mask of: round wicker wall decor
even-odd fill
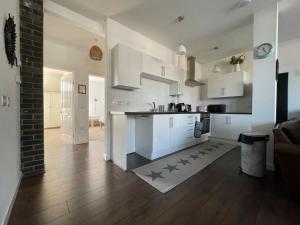
[[[103,58],[103,53],[101,49],[96,45],[95,45],[91,47],[89,55],[91,59],[97,61],[101,61]]]

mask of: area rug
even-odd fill
[[[202,144],[195,146],[158,160],[132,170],[136,175],[151,185],[159,191],[165,193],[169,191],[207,166],[237,146],[220,142],[213,141],[209,141]]]

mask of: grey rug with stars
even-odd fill
[[[152,162],[148,164],[132,170],[136,175],[151,185],[159,191],[165,193],[169,191],[203,169],[222,156],[236,147],[235,145],[219,142],[213,141],[209,141],[198,145],[179,152],[158,160]]]

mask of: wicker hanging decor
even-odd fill
[[[14,17],[11,17],[10,13],[9,16],[7,20],[5,22],[4,32],[5,40],[5,48],[6,54],[8,61],[11,66],[12,67],[17,64],[16,51],[16,37],[17,39],[16,30],[16,25],[14,21]]]
[[[101,61],[103,58],[103,53],[101,49],[96,45],[95,45],[91,47],[89,55],[91,59],[97,61]]]

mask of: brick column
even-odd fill
[[[22,64],[20,71],[22,81],[20,93],[20,104],[21,142],[21,169],[24,176],[31,176],[44,173],[44,142],[43,119],[43,0],[20,0],[20,52]]]

